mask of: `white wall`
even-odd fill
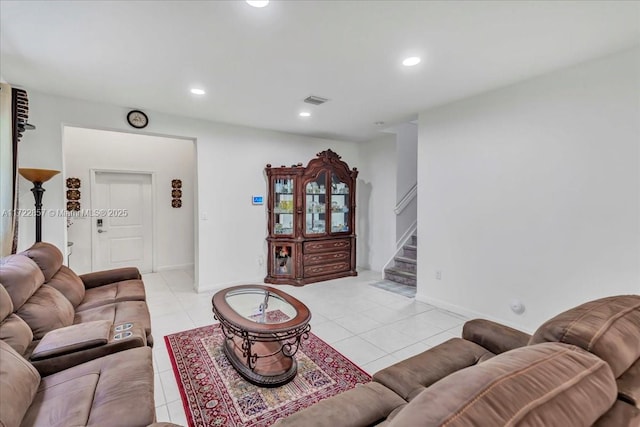
[[[199,290],[210,289],[231,284],[262,280],[266,273],[265,266],[258,263],[266,254],[266,206],[251,206],[251,195],[266,194],[265,164],[270,163],[275,166],[305,163],[321,151],[330,148],[342,156],[351,167],[359,167],[358,143],[336,141],[228,125],[147,111],[150,123],[143,133],[167,136],[184,137],[196,140],[197,164],[197,180],[196,199],[199,215],[206,213],[208,220],[197,220],[196,250],[196,285]],[[132,132],[137,132],[126,124],[126,114],[130,108],[76,100],[44,94],[28,89],[30,101],[30,120],[38,129],[26,134],[20,149],[20,165],[56,169],[62,169],[62,125]],[[62,247],[66,245],[66,226],[64,217],[52,217],[43,220],[43,239]],[[64,182],[59,174],[45,185],[44,206],[49,209],[64,209]],[[26,249],[33,241],[33,226],[28,219],[20,224],[20,249]],[[28,181],[20,180],[21,206],[34,204]],[[360,210],[359,215],[368,215]]]
[[[397,159],[398,157],[397,172],[397,178],[396,187],[397,191],[396,198],[398,203],[416,183],[418,166],[417,156],[418,142],[418,126],[413,123],[404,123],[393,128],[396,133]]]
[[[417,183],[418,160],[417,156],[418,144],[418,126],[413,123],[404,123],[395,127],[398,162],[397,161],[396,205],[397,207],[402,200]],[[407,231],[414,226],[417,221],[417,201],[414,197],[395,218],[396,243],[400,242],[407,235]]]
[[[64,178],[77,177],[81,179],[81,209],[91,209],[90,176],[90,169],[125,171],[142,171],[155,173],[155,201],[154,212],[156,224],[155,236],[156,264],[158,270],[189,266],[194,267],[194,200],[195,152],[194,142],[189,140],[71,127],[65,127],[63,136],[64,164]],[[72,255],[70,259],[71,268],[79,274],[91,271],[91,222],[93,218],[86,216],[71,219],[73,223],[68,229],[68,240],[74,243]],[[171,208],[171,179],[182,179],[182,208]]]
[[[357,207],[361,213],[367,212],[368,216],[360,216],[357,226],[358,242],[357,250],[368,263],[361,266],[376,271],[381,271],[386,263],[393,255],[396,249],[395,230],[395,215],[394,210],[395,204],[396,172],[396,150],[395,135],[385,134],[373,140],[360,145],[360,163],[357,187]]]
[[[530,331],[555,314],[585,301],[608,295],[640,292],[640,49],[634,49],[421,113],[419,120],[418,178],[419,204],[418,298],[476,315],[499,320]],[[509,303],[515,297],[526,305],[526,311],[521,317],[510,312]],[[442,270],[442,280],[435,280],[435,270]]]

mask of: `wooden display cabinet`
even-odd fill
[[[357,168],[352,169],[331,149],[319,153],[304,168],[301,163],[288,167],[273,168],[268,164],[265,170],[268,182],[268,198],[267,202],[268,220],[268,255],[266,283],[300,285],[342,277],[356,275],[356,245],[355,222]]]

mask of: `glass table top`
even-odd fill
[[[254,288],[233,289],[226,293],[225,298],[226,302],[230,308],[240,315],[248,320],[258,323],[269,324],[274,324],[283,323],[297,316],[297,312],[296,308],[276,294],[264,289]]]

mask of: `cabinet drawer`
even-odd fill
[[[324,253],[312,254],[304,254],[304,265],[312,265],[332,263],[336,262],[343,261],[349,262],[350,256],[350,252],[346,251],[339,252]]]
[[[304,276],[309,277],[318,276],[347,271],[350,269],[350,263],[346,261],[342,262],[322,265],[310,266],[304,266]]]
[[[348,250],[350,247],[350,239],[335,239],[333,240],[329,240],[306,242],[304,244],[304,253],[307,254],[323,252],[334,252],[340,250]]]

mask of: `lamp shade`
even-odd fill
[[[19,173],[26,179],[33,183],[38,182],[42,183],[47,181],[60,172],[56,170],[43,169],[29,168],[19,168]]]

